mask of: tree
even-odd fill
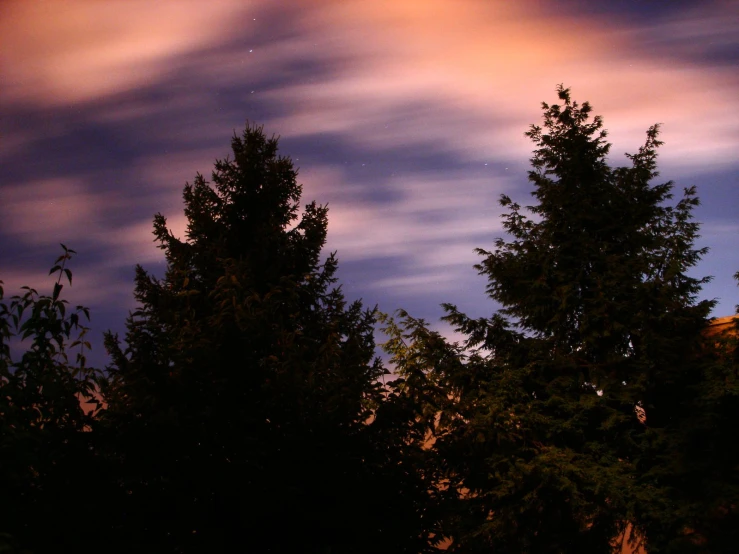
[[[676,552],[734,552],[739,539],[739,447],[736,438],[736,423],[739,413],[739,317],[715,320],[706,332],[699,365],[700,378],[690,385],[685,411],[678,433],[674,433],[669,444],[669,479],[674,483],[672,499],[677,517],[684,522],[685,532],[673,540],[671,545]]]
[[[111,432],[109,451],[120,491],[113,505],[116,540],[122,550],[209,552],[257,543],[264,552],[419,552],[421,546],[416,505],[426,493],[422,482],[397,461],[403,446],[398,434],[379,432],[388,418],[373,418],[385,397],[378,378],[386,372],[374,355],[374,310],[365,310],[359,301],[348,304],[336,282],[337,259],[333,253],[321,260],[327,229],[327,208],[312,202],[300,213],[301,190],[291,159],[277,155],[277,139],[265,136],[261,127],[247,126],[242,135],[232,138],[233,159],[217,160],[210,185],[200,174],[183,190],[188,233],[184,241],[171,234],[162,215],[154,218],[154,234],[167,259],[166,275],[160,280],[137,266],[135,296],[140,306],[127,320],[126,347],[111,333],[105,339],[112,358],[105,419]]]
[[[462,345],[449,344],[422,323],[401,312],[401,322],[387,327],[392,338],[386,346],[401,374],[404,393],[418,402],[418,410],[435,439],[429,454],[445,515],[437,522],[436,531],[453,539],[451,552],[611,552],[613,540],[632,522],[651,553],[663,551],[687,526],[675,504],[677,482],[671,478],[670,444],[684,423],[692,387],[700,382],[701,334],[713,303],[696,298],[704,282],[687,274],[706,250],[692,247],[699,228],[690,215],[698,201],[691,186],[676,204],[671,204],[673,183],[655,184],[659,126],[649,128],[646,141],[625,168],[608,166],[609,146],[600,116],[591,119],[591,105],[571,100],[569,89],[557,88],[561,104],[543,104],[543,127],[532,125],[527,134],[535,146],[529,178],[536,203],[525,210],[506,195],[501,198],[503,225],[511,240],[496,239],[494,251],[478,250],[483,258],[476,270],[488,278],[487,294],[503,308],[490,318],[471,319],[447,303],[445,319],[468,337]]]
[[[63,250],[49,274],[56,274],[51,295],[41,295],[34,289],[24,285],[23,294],[11,297],[9,304],[3,301],[3,288],[0,280],[0,488],[3,500],[0,510],[0,550],[14,552],[15,545],[39,551],[63,550],[81,547],[84,540],[76,530],[87,509],[88,499],[80,493],[94,482],[94,443],[90,431],[95,424],[94,413],[99,404],[96,394],[100,381],[100,373],[86,365],[86,351],[91,348],[86,336],[88,329],[83,323],[89,316],[89,310],[81,305],[70,311],[62,293],[65,279],[71,287],[73,274],[67,265],[75,251],[62,245]]]

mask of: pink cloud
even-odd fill
[[[5,234],[14,235],[27,244],[34,245],[53,243],[59,240],[73,241],[84,236],[100,224],[100,210],[104,204],[103,199],[87,193],[84,186],[75,179],[56,178],[3,188],[3,203],[0,209],[2,216],[0,223]]]
[[[666,61],[663,51],[650,54],[648,44],[640,44],[645,31],[620,21],[540,14],[533,3],[483,2],[477,0],[404,2],[380,0],[370,3],[357,1],[326,5],[308,13],[302,28],[316,37],[313,47],[328,54],[341,52],[343,61],[329,79],[286,86],[272,93],[285,106],[285,114],[272,123],[288,135],[340,133],[361,147],[392,147],[438,143],[466,159],[504,158],[526,154],[531,146],[520,137],[528,122],[537,122],[535,108],[542,99],[552,99],[554,85],[561,82],[572,87],[575,98],[593,100],[597,113],[604,114],[616,146],[614,153],[636,150],[643,141],[645,129],[655,122],[666,122],[665,135],[670,147],[663,152],[666,160],[679,165],[711,165],[732,163],[737,141],[739,80],[732,68],[703,66],[683,60]],[[719,11],[690,25],[692,34],[710,32],[707,25],[721,16]]]
[[[462,165],[500,161],[526,162],[532,146],[523,134],[529,123],[539,122],[539,102],[554,101],[554,86],[560,82],[572,87],[575,99],[591,100],[609,128],[615,163],[626,163],[620,154],[638,149],[650,124],[664,122],[662,162],[672,169],[711,170],[735,166],[739,135],[739,77],[733,67],[699,62],[687,55],[690,45],[715,38],[723,44],[736,44],[726,3],[708,3],[675,15],[652,29],[625,20],[543,13],[534,1],[470,0],[364,0],[284,2],[291,18],[290,32],[254,48],[217,49],[232,37],[247,37],[254,29],[242,26],[256,3],[239,0],[99,1],[6,2],[0,26],[0,101],[40,107],[89,104],[149,85],[186,66],[197,86],[173,93],[163,102],[135,98],[116,108],[102,103],[94,121],[114,125],[165,113],[148,139],[173,144],[173,151],[134,161],[132,176],[149,185],[180,234],[184,228],[179,209],[181,186],[199,170],[208,177],[214,157],[225,156],[234,113],[218,118],[210,86],[243,87],[236,95],[250,96],[249,82],[270,81],[264,100],[276,114],[264,129],[292,138],[330,133],[352,150],[444,153]],[[493,197],[511,187],[512,176],[492,167],[484,178],[452,170],[441,170],[432,176],[409,168],[399,177],[386,177],[381,184],[400,199],[383,207],[359,201],[361,189],[379,185],[362,181],[327,154],[320,167],[307,164],[298,178],[306,184],[305,199],[331,202],[329,248],[338,248],[342,260],[401,255],[416,274],[390,275],[380,285],[397,287],[454,282],[455,272],[469,273],[478,234],[499,232],[494,202],[480,203],[481,190]],[[52,239],[82,220],[115,255],[114,264],[162,259],[152,244],[150,220],[138,220],[113,230],[100,215],[114,206],[125,209],[120,198],[95,196],[75,180],[52,180],[9,189],[2,209],[4,229],[32,245]],[[309,61],[326,70],[296,80],[282,74],[296,61]],[[177,142],[184,137],[210,144],[220,136],[218,150]],[[647,41],[673,40],[675,53]],[[16,136],[16,148],[34,137]],[[518,171],[516,184],[525,184],[525,173]],[[447,219],[434,218],[437,211],[445,211]]]
[[[143,0],[107,0],[103,2],[91,2],[86,0],[38,1],[15,0],[6,3],[0,25],[3,90],[1,97],[8,101],[48,105],[69,104],[87,101],[149,84],[176,66],[176,58],[221,41],[233,31],[239,14],[252,7],[252,3],[244,0],[214,0],[206,3],[198,0],[166,0],[154,2]]]

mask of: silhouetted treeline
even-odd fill
[[[346,301],[336,279],[337,257],[324,254],[328,209],[314,202],[301,207],[301,190],[291,159],[278,155],[276,139],[249,125],[231,140],[232,157],[217,161],[210,182],[199,174],[184,190],[187,237],[175,238],[161,214],[154,218],[154,235],[168,262],[161,280],[137,266],[134,293],[139,307],[127,318],[125,337],[104,336],[111,363],[103,370],[86,367],[88,309],[68,306],[61,291],[72,281],[67,247],[50,272],[55,277],[49,297],[28,289],[0,304],[0,551],[37,553],[77,551],[182,553],[199,552],[417,553],[432,552],[609,553],[628,527],[648,552],[734,552],[737,539],[739,364],[736,333],[708,333],[712,302],[697,300],[704,280],[688,274],[706,251],[694,246],[699,228],[690,215],[698,200],[692,187],[673,203],[673,183],[655,184],[659,127],[653,126],[628,167],[609,167],[603,121],[559,86],[559,104],[543,106],[543,127],[531,126],[533,205],[525,208],[503,196],[505,238],[497,239],[475,269],[489,279],[488,295],[503,308],[489,318],[472,319],[445,303],[446,318],[467,340],[453,344],[402,310],[394,318]],[[392,374],[376,356],[374,330],[379,321],[386,334]],[[10,344],[22,338],[22,355],[12,357]]]

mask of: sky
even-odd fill
[[[304,188],[304,203],[314,200],[330,206],[327,251],[338,250],[339,278],[348,297],[390,312],[402,307],[454,338],[438,320],[445,301],[476,317],[492,315],[498,307],[484,294],[486,280],[475,272],[475,247],[490,249],[502,232],[498,199],[503,192],[524,205],[532,202],[527,174],[532,145],[523,132],[541,120],[541,101],[556,103],[556,84],[570,86],[574,100],[590,102],[609,130],[612,164],[626,165],[624,153],[638,150],[650,125],[662,123],[659,181],[674,180],[676,192],[696,184],[702,204],[694,213],[702,225],[697,246],[711,248],[693,274],[714,276],[701,297],[718,299],[713,316],[732,315],[739,296],[733,274],[739,270],[739,252],[735,242],[739,229],[739,1],[450,0],[5,0],[0,6],[0,277],[9,296],[25,283],[50,294],[49,270],[63,243],[79,252],[72,262],[73,288],[64,291],[71,303],[92,308],[93,361],[104,365],[101,330],[123,331],[126,313],[133,308],[133,271],[136,263],[159,275],[165,263],[151,236],[153,214],[162,212],[177,236],[185,233],[181,188],[199,172],[209,177],[215,159],[227,156],[231,137],[249,121],[280,137],[280,152],[293,158]]]

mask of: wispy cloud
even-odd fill
[[[82,183],[72,179],[53,179],[39,182],[32,182],[4,188],[2,192],[4,201],[0,207],[0,227],[6,236],[12,236],[31,245],[44,244],[50,237],[65,236],[72,240],[77,239],[88,233],[91,227],[99,227],[99,209],[105,204],[103,199],[87,193]]]
[[[233,30],[240,13],[251,8],[254,3],[243,0],[215,0],[204,3],[197,0],[166,0],[155,2],[143,0],[107,0],[103,2],[90,2],[86,0],[70,0],[63,2],[49,0],[32,2],[17,0],[4,3],[0,31],[2,35],[3,99],[18,102],[54,105],[84,102],[149,84],[176,68],[178,58],[219,42]]]
[[[572,86],[575,99],[589,99],[606,120],[618,164],[624,151],[636,151],[651,123],[664,122],[662,164],[672,172],[736,171],[739,121],[739,75],[718,54],[737,45],[730,2],[707,2],[648,25],[614,17],[576,15],[544,9],[539,2],[478,0],[359,0],[268,3],[238,0],[119,1],[5,2],[0,20],[0,104],[7,113],[38,114],[36,127],[18,123],[17,133],[3,139],[3,161],[34,170],[38,144],[68,140],[78,128],[91,128],[111,141],[85,154],[83,144],[74,164],[52,149],[43,152],[64,171],[57,176],[28,176],[3,189],[1,233],[32,248],[56,242],[59,235],[80,239],[107,256],[93,264],[101,281],[120,279],[119,268],[138,261],[152,264],[161,258],[151,241],[151,215],[161,210],[182,235],[181,186],[199,170],[208,178],[214,158],[226,155],[230,133],[248,117],[265,122],[266,131],[280,133],[300,167],[306,198],[331,203],[328,247],[356,266],[383,258],[397,262],[358,277],[365,291],[425,291],[434,306],[470,275],[476,246],[486,247],[501,232],[496,197],[506,191],[527,202],[526,162],[532,146],[522,133],[537,120],[540,101],[553,101],[556,83]],[[100,153],[110,156],[110,167],[97,168]]]
[[[380,2],[346,2],[310,12],[303,22],[304,32],[317,40],[301,39],[328,59],[341,51],[343,62],[325,79],[307,83],[291,83],[271,93],[285,108],[274,124],[289,135],[340,134],[361,148],[393,148],[399,146],[434,144],[468,160],[522,156],[530,147],[520,136],[527,122],[532,121],[532,108],[549,96],[556,82],[573,86],[576,98],[594,100],[598,113],[605,113],[613,139],[620,148],[636,150],[648,126],[657,121],[666,122],[665,132],[670,146],[664,155],[671,163],[697,165],[730,164],[737,139],[737,74],[729,67],[711,67],[684,59],[665,63],[664,51],[651,48],[643,28],[631,28],[627,22],[592,20],[584,17],[541,15],[528,3],[460,1]],[[707,33],[718,12],[689,25],[694,33]],[[690,21],[691,13],[669,21],[669,27]]]

